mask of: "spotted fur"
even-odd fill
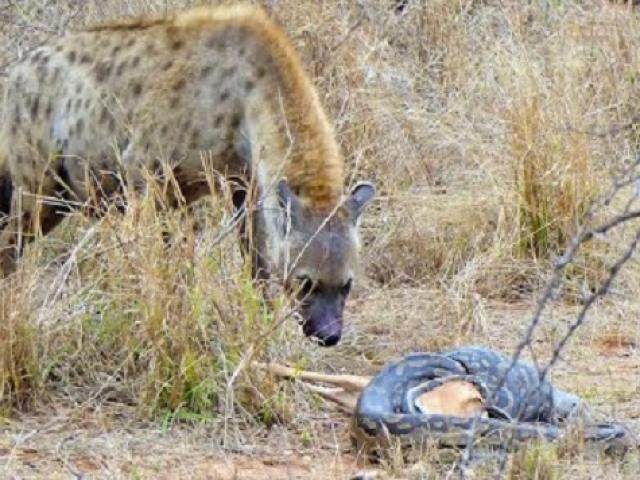
[[[245,6],[230,7],[203,7],[161,18],[143,18],[96,26],[41,46],[20,62],[10,74],[3,110],[0,150],[7,158],[0,206],[6,211],[9,195],[21,205],[22,219],[16,219],[26,241],[38,233],[48,233],[63,217],[63,211],[38,200],[38,195],[55,196],[93,212],[126,189],[145,190],[151,178],[171,193],[168,204],[191,203],[210,192],[205,173],[215,171],[249,185],[254,178],[261,209],[245,245],[254,247],[254,272],[279,276],[292,291],[304,290],[303,312],[307,333],[334,344],[341,332],[342,312],[357,262],[357,220],[362,209],[373,195],[373,186],[361,183],[347,197],[343,196],[344,161],[317,94],[286,34],[261,9]],[[16,228],[5,228],[0,248],[13,249]]]

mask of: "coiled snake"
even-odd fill
[[[368,450],[395,437],[413,444],[427,438],[436,439],[443,445],[465,446],[473,433],[475,438],[491,444],[504,446],[513,441],[520,442],[532,439],[555,440],[562,435],[562,423],[582,417],[584,439],[611,442],[623,439],[626,433],[624,428],[615,424],[591,424],[586,407],[579,397],[555,388],[546,380],[541,382],[538,371],[529,364],[519,361],[510,369],[512,360],[494,351],[478,347],[465,347],[439,353],[412,353],[399,361],[389,364],[369,382],[360,395],[353,417],[352,436],[358,449]],[[423,414],[417,401],[419,396],[453,380],[462,380],[476,385],[482,397],[486,416],[460,417],[438,414]]]
[[[555,388],[546,380],[540,381],[539,370],[521,360],[512,365],[512,360],[494,351],[479,347],[463,347],[438,353],[414,353],[388,365],[373,378],[350,375],[328,375],[315,372],[301,371],[279,365],[254,364],[259,368],[268,370],[277,376],[301,380],[313,391],[337,403],[352,415],[351,436],[358,451],[372,453],[396,438],[403,444],[418,445],[425,440],[432,439],[442,446],[466,446],[471,439],[484,445],[503,447],[533,439],[556,440],[564,434],[567,424],[580,426],[576,430],[585,440],[601,442],[606,446],[627,447],[629,443],[628,431],[619,424],[597,424],[592,421],[586,404],[577,396]],[[458,381],[472,387],[478,395],[479,406],[484,415],[466,416],[425,412],[421,401],[428,393]],[[329,384],[339,388],[320,387],[311,383]]]

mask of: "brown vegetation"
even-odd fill
[[[334,349],[322,350],[303,340],[285,301],[277,296],[274,310],[266,309],[239,254],[234,235],[225,235],[229,212],[221,199],[205,200],[198,212],[202,234],[195,235],[179,211],[160,222],[151,199],[136,200],[124,217],[114,211],[95,223],[73,215],[50,237],[31,245],[17,274],[0,284],[0,473],[22,477],[84,471],[107,477],[157,478],[158,472],[202,478],[212,458],[244,462],[275,458],[301,478],[349,477],[356,469],[347,435],[348,419],[299,386],[247,369],[250,360],[274,361],[316,371],[370,375],[386,362],[407,353],[475,343],[509,352],[520,339],[550,265],[580,225],[622,208],[617,200],[589,215],[589,207],[610,185],[610,178],[635,161],[639,140],[635,123],[640,105],[640,16],[629,6],[603,1],[410,1],[400,10],[391,1],[365,2],[266,0],[259,2],[283,24],[303,58],[335,125],[348,162],[348,178],[373,178],[381,194],[363,222],[364,280],[348,307],[344,340]],[[586,398],[601,413],[628,420],[640,418],[638,328],[640,269],[636,259],[618,277],[610,296],[598,303],[563,355],[554,376],[557,384]],[[141,12],[159,13],[193,3],[180,0],[129,0],[75,1],[27,0],[0,7],[1,72],[34,44],[82,25]],[[566,285],[533,341],[536,358],[547,359],[584,296],[596,286],[631,232],[632,224],[591,241],[566,272]],[[637,453],[614,459],[593,455],[584,449],[537,446],[509,458],[509,478],[636,478],[640,465]],[[451,459],[430,448],[416,466],[406,465],[398,455],[379,467],[382,478],[438,478],[452,469]],[[178,240],[165,252],[161,231],[169,225]],[[495,465],[478,465],[477,478],[493,478]]]

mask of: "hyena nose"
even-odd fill
[[[329,347],[335,345],[340,341],[342,332],[341,326],[332,322],[329,326],[325,326],[319,328],[315,326],[313,321],[308,321],[303,324],[303,331],[307,337],[311,338],[317,342],[321,346]]]
[[[340,341],[341,337],[342,336],[338,334],[335,334],[324,337],[318,337],[318,342],[321,346],[328,347],[334,346]]]

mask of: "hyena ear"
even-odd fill
[[[296,223],[300,217],[302,209],[302,205],[296,195],[290,189],[286,179],[282,179],[278,182],[277,189],[277,193],[280,206],[286,214],[287,224],[290,220],[292,224]]]
[[[352,220],[356,222],[363,210],[375,195],[375,187],[370,182],[358,182],[352,189],[349,197],[346,202],[346,206],[350,212]]]

